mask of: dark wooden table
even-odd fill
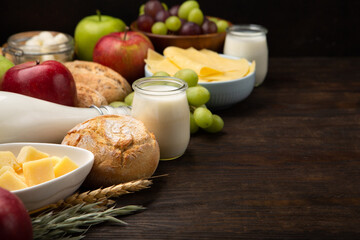
[[[229,109],[217,113],[224,118],[225,127],[222,133],[214,134],[200,133],[193,135],[186,154],[178,160],[160,163],[156,175],[170,174],[166,177],[155,179],[152,188],[118,198],[118,205],[139,204],[145,206],[148,210],[122,218],[130,225],[124,226],[105,224],[91,228],[87,234],[85,239],[360,239],[360,58],[270,58],[268,76],[263,85],[255,89],[248,99]]]

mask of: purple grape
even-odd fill
[[[156,15],[159,11],[164,10],[164,8],[161,3],[160,1],[156,0],[151,0],[147,2],[146,3],[144,9],[145,14],[151,16],[154,20],[156,16]]]
[[[151,32],[151,28],[154,23],[154,22],[153,18],[145,14],[141,15],[140,15],[137,20],[137,26],[139,30],[146,32]]]
[[[170,15],[171,14],[167,11],[164,10],[160,11],[156,14],[155,18],[155,22],[165,22],[165,21]]]
[[[217,33],[217,26],[215,22],[207,20],[205,20],[202,25],[201,28],[203,33],[206,34]]]
[[[174,16],[178,16],[178,12],[180,5],[175,5],[171,7],[169,11],[170,15]]]
[[[183,24],[179,32],[179,35],[200,35],[201,33],[201,27],[195,23],[191,22],[187,22]]]

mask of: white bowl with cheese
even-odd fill
[[[92,152],[81,148],[58,144],[38,143],[12,143],[0,144],[0,151],[11,151],[16,157],[23,146],[31,146],[40,151],[47,153],[52,156],[67,156],[78,165],[78,168],[66,174],[46,182],[41,183],[37,185],[18,190],[10,191],[21,199],[28,211],[36,210],[50,204],[55,203],[60,200],[64,199],[75,192],[83,182],[93,166],[94,160],[94,156]]]
[[[233,80],[222,81],[206,82],[199,82],[200,85],[208,89],[210,93],[210,100],[206,104],[207,107],[214,110],[218,110],[225,109],[229,108],[247,98],[251,93],[255,85],[255,71],[244,77]]]
[[[199,81],[198,84],[208,89],[210,93],[210,99],[206,106],[213,110],[217,110],[226,109],[240,102],[248,97],[251,93],[254,88],[255,84],[255,70],[249,74],[244,77],[232,80],[218,81],[207,82]],[[145,66],[145,76],[148,77],[152,76],[153,74],[149,69],[147,63]],[[231,59],[237,59],[239,58],[221,54],[219,54],[220,56]],[[249,66],[252,64],[249,62]]]

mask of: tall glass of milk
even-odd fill
[[[259,25],[249,24],[251,25],[234,25],[228,28],[227,33],[225,40],[224,47],[224,54],[238,57],[245,58],[250,61],[255,61],[256,65],[255,78],[255,85],[258,86],[263,82],[266,76],[268,67],[268,49],[266,36],[267,32],[267,29]]]
[[[183,81],[179,79],[170,77],[150,77],[136,80],[132,85],[135,92],[132,105],[132,116],[137,119],[142,121],[148,129],[149,131],[153,132],[160,148],[160,160],[170,160],[175,159],[183,155],[188,145],[190,138],[190,117],[189,108],[186,95],[187,84]]]

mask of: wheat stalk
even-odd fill
[[[32,214],[48,209],[54,209],[66,207],[70,207],[79,204],[98,203],[95,205],[99,207],[103,206],[107,206],[111,205],[115,203],[115,201],[109,198],[114,198],[126,194],[135,192],[149,187],[152,183],[152,181],[147,179],[141,179],[108,187],[104,188],[100,188],[95,190],[83,192],[84,193],[76,193],[70,196],[63,200],[58,201],[57,203],[51,204],[36,210],[29,213]]]

